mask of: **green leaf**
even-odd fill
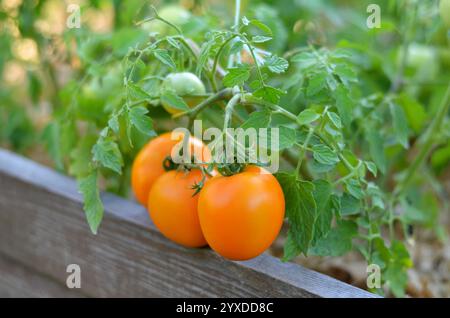
[[[313,96],[320,92],[326,86],[327,82],[328,73],[323,71],[313,75],[313,77],[309,79],[309,81],[307,89],[307,96]]]
[[[117,134],[119,132],[120,126],[119,122],[118,117],[117,115],[112,115],[108,122],[108,127],[111,128],[112,131]]]
[[[300,113],[297,117],[297,121],[299,125],[305,125],[309,124],[314,121],[320,118],[320,114],[319,114],[312,109],[306,109]]]
[[[255,111],[250,114],[248,119],[241,125],[241,128],[245,129],[249,128],[253,128],[257,129],[261,128],[265,128],[269,126],[271,119],[271,111],[267,109],[265,109],[261,111]]]
[[[292,239],[298,247],[298,251],[306,255],[313,237],[314,225],[316,217],[317,206],[313,196],[314,190],[314,185],[310,182],[298,180],[295,175],[286,173],[278,173],[276,176],[282,187],[286,203],[286,215],[289,221],[290,226],[289,231],[291,233]],[[285,261],[294,256],[290,253],[284,257]]]
[[[97,172],[98,171],[94,170],[87,176],[78,180],[78,191],[82,194],[84,202],[84,209],[87,220],[91,230],[93,234],[97,234],[98,228],[102,220],[104,211],[103,205],[100,198],[99,190],[97,184]]]
[[[289,65],[288,61],[283,58],[279,57],[275,55],[271,55],[268,59],[265,60],[265,66],[268,67],[271,72],[278,74],[285,72],[289,66]]]
[[[129,90],[130,88],[130,93],[133,98],[139,100],[145,100],[150,99],[153,97],[145,91],[139,86],[136,85],[132,83],[127,83]]]
[[[157,49],[153,51],[154,56],[164,64],[171,68],[172,69],[176,69],[176,67],[175,63],[171,57],[168,53],[168,51],[163,49]]]
[[[391,290],[396,297],[402,298],[405,294],[405,290],[408,280],[407,274],[404,270],[402,266],[394,263],[394,264],[388,266],[385,274],[385,278]]]
[[[251,41],[254,43],[262,43],[267,42],[273,39],[272,38],[272,37],[263,36],[259,35],[255,36],[253,36]]]
[[[345,127],[349,127],[352,121],[353,103],[349,96],[349,93],[347,88],[341,84],[338,84],[338,85],[334,93],[334,95],[336,102],[336,106],[338,110],[339,116],[340,116]]]
[[[335,74],[337,74],[341,80],[345,85],[347,85],[351,82],[357,82],[357,77],[355,72],[352,67],[347,64],[339,63],[341,64],[337,64],[334,70]]]
[[[293,231],[289,230],[288,231],[286,240],[284,244],[284,254],[282,260],[283,261],[288,261],[294,258],[299,255],[302,251],[301,247],[299,246],[293,233]]]
[[[100,138],[94,146],[92,150],[93,156],[93,160],[99,163],[103,166],[112,170],[120,174],[122,173],[123,160],[122,155],[116,142],[102,138]]]
[[[285,91],[269,86],[268,87],[267,85],[260,88],[253,93],[254,97],[259,97],[265,100],[274,104],[276,104],[279,102],[281,95],[285,94]]]
[[[341,215],[344,216],[355,215],[359,213],[361,208],[361,201],[353,196],[346,193],[343,193],[342,197],[341,198]]]
[[[162,103],[164,103],[174,108],[179,110],[186,111],[190,109],[188,105],[186,103],[182,98],[171,91],[165,91],[161,96],[160,98]]]
[[[245,17],[244,18],[243,16],[242,21],[245,26],[252,25],[256,27],[261,30],[267,34],[271,36],[272,34],[272,32],[270,28],[266,25],[260,21],[255,19],[249,20]]]
[[[342,123],[340,118],[336,113],[332,112],[327,112],[327,115],[330,120],[336,128],[341,129],[342,127]]]
[[[374,177],[378,176],[377,175],[377,167],[375,163],[369,161],[365,161],[364,163],[369,171],[371,172]]]
[[[87,176],[90,173],[91,169],[90,165],[92,157],[92,149],[95,144],[97,140],[96,136],[92,135],[87,135],[80,139],[80,140],[75,148],[71,151],[70,155],[69,174],[79,179],[79,178]]]
[[[383,139],[378,131],[374,128],[368,128],[366,132],[366,138],[368,142],[370,155],[373,160],[383,174],[386,173],[387,167],[387,163],[384,151],[385,148]]]
[[[357,234],[357,224],[352,221],[342,220],[337,222],[337,226],[331,229],[327,236],[317,241],[315,245],[310,249],[310,254],[320,256],[342,256],[353,248],[352,240]]]
[[[332,188],[331,184],[327,180],[314,180],[314,198],[317,205],[317,214],[314,227],[314,241],[326,236],[329,232],[331,228],[331,224],[334,213],[338,215],[339,211],[335,211],[339,208],[336,204],[336,198],[333,199]]]
[[[279,129],[279,146],[277,150],[280,151],[291,147],[296,143],[297,139],[297,134],[295,129],[284,126],[280,126]]]
[[[247,67],[239,67],[235,68],[232,68],[228,69],[228,72],[223,79],[223,85],[227,87],[232,87],[236,85],[241,86],[249,79],[250,75],[250,69]]]
[[[348,192],[357,199],[362,199],[364,196],[364,192],[359,181],[354,179],[350,179],[345,182],[345,186],[346,186]]]
[[[425,110],[424,106],[418,101],[404,92],[399,98],[399,103],[404,111],[410,127],[417,133],[420,133],[424,127],[427,121],[428,117]]]
[[[315,160],[322,164],[329,165],[335,164],[340,161],[337,155],[332,149],[327,146],[323,144],[317,144],[312,147],[313,152],[313,156]]]
[[[389,105],[390,110],[393,122],[394,128],[395,133],[397,141],[406,149],[409,148],[409,144],[408,139],[409,131],[406,117],[403,108],[391,102]]]
[[[152,119],[145,115],[149,112],[148,111],[145,107],[141,106],[138,106],[131,108],[129,112],[129,117],[132,125],[138,129],[141,132],[146,135],[150,136],[154,136],[155,134],[154,130],[153,129]]]
[[[316,57],[313,53],[307,52],[303,52],[293,56],[291,59],[291,62],[297,63],[298,66],[303,69],[309,68],[317,64],[319,62],[318,61]]]

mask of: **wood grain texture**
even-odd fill
[[[20,263],[11,260],[4,257],[0,256],[0,298],[16,298],[33,297],[42,298],[63,297],[67,298],[80,297],[86,297],[74,289],[69,289],[53,279],[35,272],[34,269],[26,267]]]
[[[186,249],[170,242],[159,233],[149,219],[146,210],[135,203],[107,193],[102,195],[105,207],[105,216],[98,235],[91,234],[84,218],[81,196],[77,193],[74,181],[34,162],[0,149],[0,254],[65,286],[67,264],[80,264],[82,280],[80,294],[96,297],[328,297],[375,297],[374,295],[321,274],[292,263],[282,263],[277,259],[265,254],[253,260],[244,262],[231,262],[223,259],[208,249]]]

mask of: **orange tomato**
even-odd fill
[[[150,216],[157,228],[169,239],[177,243],[187,247],[199,247],[207,245],[200,226],[197,209],[199,195],[192,196],[195,191],[191,187],[202,180],[202,174],[200,170],[194,169],[187,173],[173,170],[165,173],[156,180],[150,192],[148,206]]]
[[[198,205],[198,210],[201,227],[206,240],[213,250],[224,257],[233,260],[246,260],[257,256],[264,252],[273,242],[281,229],[285,213],[285,200],[281,187],[274,176],[255,166],[249,166],[244,172],[231,176],[217,176],[213,178],[205,185],[200,193]]]
[[[164,173],[163,162],[166,157],[170,155],[175,146],[183,140],[183,134],[176,135],[176,139],[172,140],[171,132],[167,132],[153,139],[146,145],[142,149],[137,156],[133,164],[131,176],[131,182],[133,191],[138,201],[143,205],[148,205],[148,195],[151,188],[156,179]],[[191,152],[197,156],[201,161],[209,161],[211,156],[208,148],[199,140],[193,137],[190,137],[189,141],[191,148]]]

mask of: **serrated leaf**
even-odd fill
[[[123,160],[122,155],[116,142],[102,138],[100,138],[94,146],[92,150],[93,156],[93,160],[99,163],[103,166],[112,170],[120,174],[122,173]]]
[[[271,112],[272,111],[264,109],[266,110],[259,111],[255,111],[250,114],[248,119],[240,126],[244,129],[253,128],[257,129],[261,128],[265,128],[269,126],[271,119]]]
[[[141,106],[138,106],[131,108],[129,112],[129,117],[132,125],[138,129],[139,131],[148,136],[152,136],[156,134],[153,130],[153,128],[152,119],[145,115],[149,112],[148,111],[145,107]]]
[[[169,54],[167,50],[161,49],[157,49],[153,51],[154,56],[164,64],[166,65],[172,69],[176,69],[176,67],[175,63]]]
[[[337,64],[334,70],[335,74],[337,74],[341,80],[345,85],[347,85],[351,82],[355,82],[357,81],[357,77],[355,72],[352,67],[347,64],[339,63],[341,64]]]
[[[299,125],[306,125],[320,118],[320,114],[319,114],[312,109],[306,109],[300,113],[297,117],[297,121]]]
[[[108,121],[108,127],[111,128],[112,131],[117,134],[119,131],[120,127],[118,117],[117,115],[113,115]]]
[[[139,86],[132,83],[127,83],[129,90],[130,88],[130,93],[133,98],[140,100],[145,100],[150,99],[153,97],[145,91]]]
[[[314,74],[309,80],[309,82],[307,88],[307,96],[313,96],[320,92],[323,88],[324,89],[327,84],[327,80],[328,74],[325,72],[321,72]]]
[[[104,211],[103,205],[101,201],[98,187],[97,182],[97,172],[98,171],[94,170],[87,176],[78,180],[78,191],[82,194],[84,202],[84,209],[87,221],[93,234],[97,234],[98,228],[102,220]]]
[[[339,211],[335,211],[336,207],[333,200],[332,190],[332,186],[328,181],[324,180],[314,180],[314,198],[317,205],[317,213],[314,228],[314,241],[326,236],[329,232],[331,228],[331,224],[334,213],[338,215]]]
[[[180,110],[185,111],[189,110],[189,106],[186,103],[182,98],[171,91],[165,91],[161,96],[160,98],[162,103],[164,103],[168,105],[173,108]]]
[[[338,110],[339,116],[340,116],[345,127],[349,127],[351,123],[352,119],[353,107],[353,103],[349,96],[349,94],[348,89],[344,86],[340,84],[339,83],[334,93],[334,95],[336,102],[336,106]]]
[[[363,191],[359,182],[360,181],[358,181],[354,179],[350,179],[345,182],[346,187],[348,192],[357,199],[362,199],[364,196],[364,191]]]
[[[255,97],[259,97],[265,100],[274,104],[276,104],[279,102],[280,98],[286,92],[279,89],[269,86],[266,85],[256,90],[253,94]]]
[[[352,221],[342,220],[337,222],[337,226],[331,229],[327,236],[320,239],[316,243],[310,250],[310,254],[314,255],[323,256],[342,256],[353,248],[352,240],[357,234],[357,224]]]
[[[293,241],[294,241],[298,248],[298,252],[303,253],[306,255],[313,237],[314,225],[316,217],[317,206],[313,196],[314,186],[311,182],[297,180],[296,175],[285,173],[278,173],[276,176],[283,190],[286,202],[286,215],[289,221],[290,226],[289,231]],[[289,255],[285,255],[284,259],[286,260],[293,257],[292,253],[289,253]]]
[[[249,79],[250,75],[250,69],[246,67],[238,67],[236,68],[232,68],[228,69],[228,72],[223,79],[223,82],[224,86],[228,87],[232,87],[236,85],[241,86]]]
[[[295,129],[284,126],[280,126],[279,129],[279,144],[278,151],[292,147],[296,142],[297,140],[297,136],[296,131]]]
[[[339,159],[336,153],[334,153],[332,149],[327,146],[323,144],[317,144],[312,147],[313,152],[313,156],[316,161],[322,164],[328,165],[332,165],[338,163]]]
[[[271,72],[278,74],[285,72],[289,66],[289,65],[288,61],[283,58],[279,57],[275,55],[271,55],[268,59],[265,60],[265,66],[268,67]]]

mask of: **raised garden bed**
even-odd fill
[[[218,256],[208,249],[187,249],[171,243],[160,234],[151,222],[144,208],[135,203],[108,193],[101,195],[105,205],[104,222],[98,235],[91,234],[85,220],[81,197],[78,193],[75,181],[48,168],[5,150],[0,150],[0,296],[65,297],[369,297],[377,296],[324,275],[292,263],[285,263],[267,254],[247,262],[230,262]],[[67,274],[66,269],[69,264],[78,264],[81,269],[81,289],[70,289],[66,287]]]

